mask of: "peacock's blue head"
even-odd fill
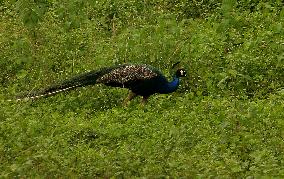
[[[186,75],[186,71],[183,69],[178,69],[176,72],[175,76],[179,78],[180,77],[185,77]]]

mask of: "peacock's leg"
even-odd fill
[[[137,94],[132,92],[133,91],[130,91],[127,97],[124,101],[124,106],[127,106],[129,102],[137,96]]]
[[[143,96],[142,101],[141,100],[142,105],[145,105],[146,104],[149,97],[150,96]]]

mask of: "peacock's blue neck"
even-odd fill
[[[172,81],[167,83],[166,87],[164,88],[163,93],[170,93],[176,91],[178,87],[179,83],[179,77],[175,76],[174,76]]]

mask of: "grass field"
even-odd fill
[[[125,1],[121,0],[83,1],[79,0],[65,1],[31,1],[21,0],[0,2],[0,138],[0,178],[185,178],[284,178],[284,172],[284,13],[282,1],[206,1],[199,2],[175,1]],[[153,95],[145,106],[140,105],[140,99],[133,100],[127,108],[121,104],[127,95],[128,90],[98,85],[77,89],[73,91],[42,99],[16,102],[7,101],[22,92],[36,90],[83,72],[122,63],[145,63],[157,67],[170,79],[173,72],[170,67],[178,60],[187,71],[187,77],[183,78],[177,92],[166,95]]]

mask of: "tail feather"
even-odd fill
[[[53,85],[50,86],[41,90],[34,92],[24,93],[26,94],[22,95],[16,97],[16,101],[19,101],[25,99],[35,99],[43,97],[52,96],[59,93],[72,90],[76,88],[90,85],[94,85],[99,77],[104,74],[103,71],[99,70],[101,71],[93,71],[81,74],[72,78],[61,82],[61,83]]]

